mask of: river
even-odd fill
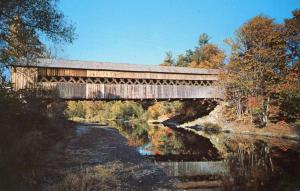
[[[245,136],[220,133],[219,134],[203,133],[207,136],[201,136],[185,130],[174,127],[168,127],[161,125],[152,125],[140,124],[133,127],[129,124],[124,124],[118,127],[119,131],[131,142],[135,139],[142,139],[142,141],[134,141],[140,144],[135,145],[137,150],[141,155],[152,158],[155,164],[163,167],[164,171],[168,176],[176,179],[175,187],[186,188],[210,187],[228,190],[234,189],[239,190],[273,190],[294,189],[299,188],[300,177],[299,142],[297,141],[263,137]],[[142,129],[147,129],[142,136],[136,136]]]
[[[55,154],[50,154],[41,170],[43,178],[40,182],[44,185],[43,190],[57,190],[62,187],[57,186],[65,177],[96,166],[101,165],[115,170],[108,179],[113,181],[101,182],[109,186],[99,188],[88,185],[85,190],[215,190],[300,190],[300,147],[297,141],[261,137],[245,136],[238,136],[223,133],[215,134],[208,133],[203,136],[184,130],[158,124],[134,123],[111,123],[110,127],[93,124],[79,124],[74,127],[74,133]]]

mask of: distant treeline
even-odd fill
[[[104,101],[69,101],[67,106],[66,113],[69,118],[76,121],[87,121],[105,123],[108,121],[118,120],[127,121],[137,120],[142,121],[146,121],[149,119],[156,119],[160,116],[167,115],[175,115],[180,113],[182,108],[182,103],[178,101],[170,102],[157,102],[150,106],[145,108],[141,102],[129,101],[112,101],[108,102]]]

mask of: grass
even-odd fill
[[[102,191],[111,190],[115,190],[115,188],[117,188],[120,181],[117,175],[117,172],[118,166],[115,162],[111,164],[103,165],[97,165],[93,167],[89,167],[81,170],[81,171],[75,173],[71,173],[65,176],[62,181],[61,181],[54,185],[48,187],[47,191],[67,191],[65,190],[74,191],[99,190],[104,190]]]

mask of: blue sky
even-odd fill
[[[196,46],[200,34],[205,32],[212,37],[211,42],[218,44],[221,48],[226,49],[223,40],[234,35],[235,30],[252,17],[261,14],[269,16],[273,18],[278,22],[282,22],[284,18],[292,17],[291,11],[300,7],[300,0],[188,0],[91,0],[87,1],[83,0],[60,0],[59,5],[62,12],[75,24],[76,28],[77,40],[71,45],[66,45],[62,46],[63,50],[57,49],[57,55],[62,58],[69,59],[103,61],[142,64],[157,64],[161,63],[167,51],[171,51],[175,55],[183,53],[188,49]]]

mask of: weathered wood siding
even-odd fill
[[[90,99],[94,100],[127,99],[188,99],[211,98],[222,98],[222,94],[217,86],[214,86],[211,82],[216,81],[219,77],[215,74],[184,74],[166,73],[144,72],[112,71],[91,70],[63,68],[48,68],[12,67],[12,72],[11,74],[13,86],[16,91],[25,88],[40,87],[45,89],[56,90],[60,98],[65,99]]]
[[[38,68],[38,75],[41,76],[71,76],[86,77],[87,75],[87,70],[71,69],[63,69],[47,68]]]
[[[67,99],[90,99],[95,100],[104,99],[102,100],[117,99],[188,99],[211,98],[220,98],[219,88],[216,86],[205,86],[201,87],[197,86],[173,85],[139,85],[117,84],[80,84],[60,83],[44,82],[39,84],[40,86],[45,88],[57,90],[60,98]]]
[[[38,75],[41,76],[67,76],[88,77],[95,77],[116,78],[121,78],[142,79],[157,79],[178,80],[217,80],[217,75],[209,75],[205,74],[199,75],[192,74],[186,75],[188,74],[175,74],[146,72],[137,72],[115,71],[103,71],[91,70],[73,69],[69,69],[47,68],[38,68]]]
[[[12,67],[11,70],[11,80],[13,84],[13,88],[16,90],[17,90],[34,87],[35,83],[37,80],[38,75],[37,70],[37,68],[30,68],[16,67]]]

